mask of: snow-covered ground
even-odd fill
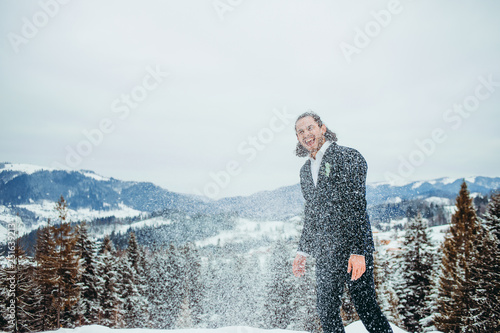
[[[225,230],[215,236],[204,239],[196,242],[196,245],[201,247],[209,245],[215,245],[220,244],[222,246],[228,243],[239,243],[254,239],[262,239],[263,237],[267,237],[271,240],[276,240],[291,237],[298,237],[298,234],[296,222],[301,218],[296,217],[287,221],[258,221],[241,218],[237,220],[235,228],[231,230]]]
[[[300,237],[298,225],[301,224],[300,217],[295,217],[287,221],[258,221],[242,218],[238,218],[234,229],[221,231],[219,234],[194,242],[199,247],[218,244],[222,246],[229,244],[240,243],[252,240],[257,240],[266,237],[271,241],[275,241],[281,239],[296,239]],[[373,231],[374,240],[379,244],[386,249],[399,250],[402,246],[404,239],[404,230],[397,231],[393,228],[397,225],[403,228],[409,219],[406,218],[396,220],[390,222],[391,231],[381,232],[377,230]],[[429,235],[435,247],[439,247],[442,243],[450,225],[443,225],[429,228]],[[251,249],[249,254],[264,253],[269,250],[268,247]],[[121,232],[118,228],[114,232]],[[128,226],[124,226],[125,232]],[[133,223],[132,227],[136,226]]]
[[[57,169],[46,167],[44,167],[36,165],[27,164],[15,163],[16,164],[10,163],[5,163],[1,169],[0,167],[0,170],[5,171],[15,171],[27,174],[32,174],[36,172],[45,170],[46,171],[53,171]]]
[[[84,220],[89,221],[98,218],[113,216],[120,218],[140,216],[143,212],[134,209],[122,204],[119,204],[119,209],[103,210],[93,210],[88,208],[78,209],[79,210],[68,209],[68,219],[71,221],[82,221]],[[49,218],[53,219],[57,219],[57,212],[55,209],[56,204],[52,201],[45,200],[40,203],[38,203],[19,205],[18,207],[26,209],[33,212],[39,217],[45,219]]]
[[[18,216],[8,207],[0,205],[0,243],[6,241],[7,237],[7,229],[10,224],[15,224],[15,229],[19,236],[23,235],[37,229],[42,226],[46,225],[49,218],[53,221],[58,221],[58,214],[55,208],[56,204],[52,201],[45,200],[40,203],[27,204],[17,206],[33,212],[40,218],[37,224],[26,226]],[[80,221],[91,221],[97,218],[102,218],[112,216],[119,218],[142,216],[146,216],[147,213],[133,209],[121,203],[118,209],[106,210],[92,210],[88,208],[80,209],[76,210],[68,209],[68,220],[73,222]],[[109,226],[107,232],[110,233],[114,231],[117,233],[122,233],[127,231],[129,227],[136,228],[140,228],[146,226],[157,226],[171,223],[171,221],[160,218],[154,218],[137,222],[131,225],[115,225]]]
[[[159,216],[159,217],[150,218],[145,220],[138,221],[131,224],[113,224],[105,226],[99,227],[99,233],[105,235],[110,234],[113,232],[119,234],[125,233],[130,229],[138,229],[146,227],[158,227],[162,225],[167,225],[172,223],[172,221],[163,217]]]
[[[391,197],[386,199],[386,203],[391,204],[396,204],[402,202],[402,199],[399,197]]]
[[[8,231],[18,231],[20,235],[25,232],[25,228],[20,217],[15,215],[11,214],[9,209],[7,207],[0,205],[0,243],[6,242],[8,235]],[[15,230],[9,227],[9,225],[15,225]]]
[[[425,199],[423,200],[429,203],[433,203],[437,205],[441,205],[448,206],[453,205],[453,203],[451,199],[441,197],[437,197],[433,196]]]
[[[374,231],[373,235],[375,241],[386,249],[393,250],[397,250],[401,248],[404,240],[404,231],[398,231],[393,230],[385,232]],[[441,226],[435,226],[429,228],[429,234],[430,238],[433,243],[434,247],[439,247],[442,243],[449,228],[449,225],[443,225]],[[405,221],[399,220],[401,222],[407,222],[405,217]]]
[[[74,329],[60,329],[56,331],[52,331],[50,332],[67,333],[308,333],[304,331],[295,331],[279,329],[269,330],[255,328],[243,326],[237,326],[214,329],[182,329],[170,330],[148,329],[113,329],[97,325],[91,325],[76,328]],[[347,333],[364,333],[368,332],[360,321],[348,325],[345,329]],[[407,331],[401,329],[391,324],[394,333],[407,333]]]

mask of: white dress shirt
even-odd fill
[[[310,156],[309,159],[311,162],[311,172],[315,187],[317,184],[318,177],[321,164],[324,154],[331,143],[330,141],[325,141],[325,143],[321,146],[320,150],[316,153],[315,158],[314,158]]]

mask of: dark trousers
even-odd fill
[[[353,303],[360,318],[367,330],[371,333],[380,333],[393,332],[387,320],[376,301],[376,297],[373,276],[373,255],[370,253],[365,255],[366,267],[366,272],[357,281],[351,281],[352,272],[347,274],[348,260],[349,256],[345,255],[343,256],[324,258],[318,258],[316,262],[317,302],[317,309],[321,322],[324,333],[341,333],[345,332],[340,313],[344,285],[347,283]]]

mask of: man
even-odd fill
[[[390,325],[377,304],[373,278],[373,240],[366,210],[365,187],[367,164],[362,155],[354,149],[337,145],[335,134],[324,125],[318,115],[312,112],[308,112],[299,116],[295,124],[296,133],[298,141],[296,152],[298,156],[310,156],[301,169],[300,174],[302,192],[305,199],[305,219],[296,257],[293,264],[293,274],[300,278],[305,272],[306,258],[310,255],[316,258],[317,303],[317,309],[324,333],[345,332],[340,314],[341,298],[346,281],[354,304],[360,318],[368,331],[380,333],[392,332]]]

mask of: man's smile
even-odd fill
[[[316,142],[315,137],[310,138],[306,139],[305,138],[304,143],[308,146],[313,146],[315,142]]]

